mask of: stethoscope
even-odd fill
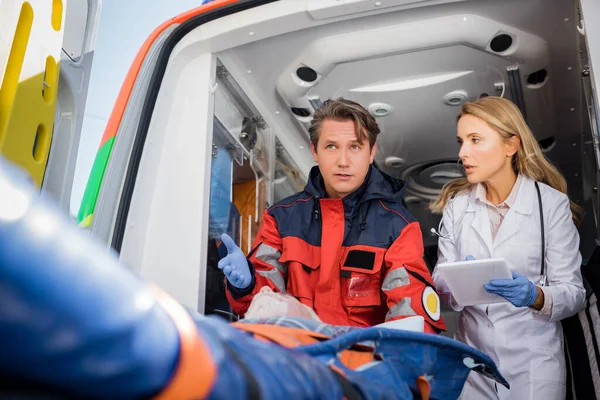
[[[447,210],[451,205],[455,198],[456,194],[453,194],[447,203],[443,210],[442,217],[440,220],[437,231],[434,227],[429,230],[434,234],[443,239],[451,240],[454,232],[460,225],[467,212],[468,204],[458,219],[456,223],[454,223],[452,229],[444,234],[442,231],[443,229],[443,220]]]
[[[446,215],[446,212],[451,205],[455,198],[457,193],[454,193],[450,198],[446,204],[444,208],[442,213],[442,217],[440,220],[437,231],[435,228],[431,228],[429,231],[436,235],[441,239],[451,240],[453,234],[458,227],[461,223],[463,219],[467,212],[468,205],[462,213],[460,217],[454,225],[452,229],[445,234],[442,233],[444,216]],[[458,166],[461,162],[460,158],[457,162]]]

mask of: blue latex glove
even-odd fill
[[[239,289],[245,289],[251,284],[252,279],[246,257],[240,248],[235,243],[233,239],[228,234],[223,234],[221,238],[228,251],[228,255],[219,261],[218,268],[222,269],[230,284]]]
[[[471,255],[467,255],[465,258],[465,261],[468,261],[475,260],[475,257]]]
[[[486,291],[502,296],[515,306],[518,307],[527,307],[533,305],[537,297],[537,290],[535,285],[527,278],[517,273],[512,272],[513,279],[495,279],[484,285]]]

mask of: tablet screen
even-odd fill
[[[465,261],[442,263],[437,265],[440,275],[444,280],[448,286],[454,298],[459,305],[463,306],[487,304],[506,302],[506,299],[501,296],[489,293],[485,290],[484,285],[493,279],[512,279],[512,275],[510,270],[503,258],[488,259]]]

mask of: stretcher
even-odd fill
[[[379,328],[335,327],[292,318],[229,323],[215,316],[207,317],[185,308],[161,290],[144,282],[118,262],[118,258],[58,212],[51,201],[42,197],[23,172],[0,160],[0,343],[0,397],[25,398],[43,394],[44,398],[136,399],[143,398],[170,399],[450,399],[458,397],[469,373],[480,373],[508,387],[493,362],[487,355],[454,340],[436,335]]]

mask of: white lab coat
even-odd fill
[[[530,399],[561,400],[565,398],[566,371],[560,320],[577,313],[584,305],[585,292],[580,271],[579,235],[572,220],[567,196],[551,187],[539,183],[543,205],[546,240],[546,262],[548,285],[543,290],[551,293],[552,301],[551,315],[542,315],[527,307],[518,308],[507,302],[487,305],[457,307],[446,284],[434,269],[433,278],[437,291],[449,293],[441,297],[457,311],[461,311],[455,338],[489,355],[512,387],[508,390],[479,374],[471,373],[464,388],[461,399],[503,399],[526,400]],[[501,257],[506,259],[510,269],[525,276],[538,286],[541,282],[541,243],[540,218],[537,194],[533,180],[523,176],[514,204],[506,214],[493,243],[487,206],[476,198],[476,187],[469,193],[457,195],[443,216],[443,234],[454,229],[453,221],[458,221],[466,209],[462,220],[449,239],[439,238],[438,263],[462,260],[469,254],[478,259]]]

